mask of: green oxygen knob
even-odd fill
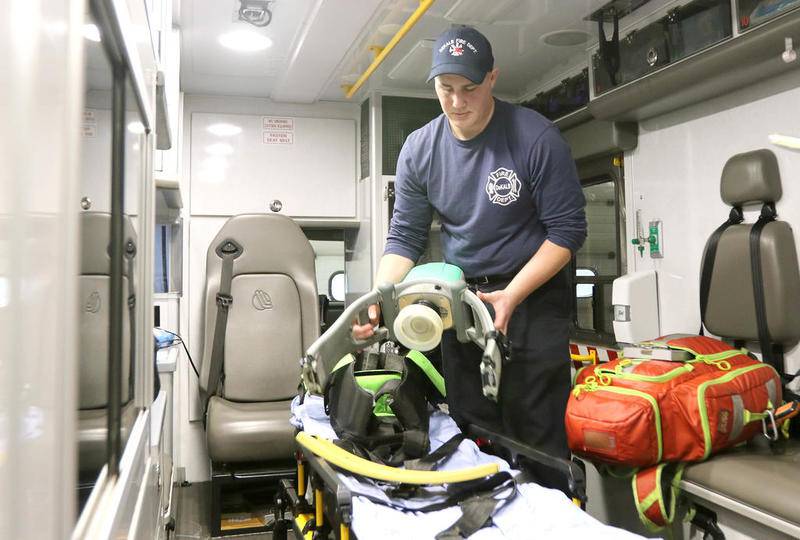
[[[643,244],[640,240],[639,238],[635,238],[631,240],[631,243],[636,246],[637,246],[637,250],[639,251],[640,256],[643,256],[644,249],[645,249]]]

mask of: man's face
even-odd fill
[[[435,90],[443,111],[457,135],[465,135],[469,138],[476,136],[486,125],[493,110],[493,102],[492,91],[499,71],[495,69],[488,73],[481,84],[476,84],[461,75],[449,74],[438,75],[435,79]]]

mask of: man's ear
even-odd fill
[[[494,68],[489,72],[490,86],[492,88],[493,88],[497,80],[498,74],[499,74],[499,70],[498,68]]]

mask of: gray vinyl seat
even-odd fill
[[[85,212],[80,215],[80,227],[82,242],[79,281],[79,409],[78,414],[79,476],[92,480],[107,461],[106,441],[107,437],[109,340],[110,272],[111,263],[109,254],[111,214],[100,212]],[[124,308],[122,326],[122,429],[122,445],[127,439],[135,409],[132,398],[130,355],[131,351],[130,312]],[[137,237],[129,218],[124,218],[124,241],[136,245]],[[134,290],[128,265],[123,265],[123,294],[127,296]]]
[[[774,526],[776,520],[800,528],[800,512],[794,492],[800,483],[800,444],[792,439],[783,454],[775,454],[763,445],[740,448],[718,455],[705,462],[690,465],[685,470],[683,486],[688,493],[704,493],[711,498],[715,495],[739,503]],[[750,241],[751,224],[739,224],[728,227],[719,238],[704,317],[704,325],[713,334],[734,342],[745,342],[749,347],[757,349],[759,334],[751,266]],[[773,221],[765,224],[760,237],[760,254],[767,326],[771,341],[788,349],[800,340],[800,273],[794,237],[787,222]],[[724,166],[721,182],[721,198],[734,208],[752,204],[776,203],[782,196],[781,181],[776,156],[770,150],[759,150],[733,156]]]
[[[209,456],[213,463],[261,462],[290,459],[294,451],[294,429],[289,421],[291,400],[297,392],[299,380],[299,361],[302,354],[320,334],[314,251],[300,227],[288,217],[272,214],[250,214],[231,217],[212,241],[207,252],[204,316],[203,358],[200,374],[201,394],[209,395],[206,416],[206,433]],[[212,355],[217,314],[217,295],[219,291],[223,264],[218,248],[231,240],[241,248],[241,254],[233,261],[230,295],[232,299],[225,328],[221,365],[223,375],[215,392],[211,375]]]

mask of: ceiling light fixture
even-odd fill
[[[221,137],[227,137],[231,136],[236,135],[242,132],[242,128],[239,126],[227,123],[217,123],[211,125],[207,127],[207,131],[214,135]]]
[[[83,37],[88,40],[94,42],[101,42],[101,37],[99,29],[95,24],[88,23],[83,25]]]
[[[220,35],[218,39],[221,45],[238,52],[257,52],[269,48],[272,44],[272,40],[268,37],[250,30],[236,30]]]
[[[580,45],[587,43],[590,38],[590,34],[582,30],[559,30],[545,34],[540,38],[542,42],[548,45],[558,47],[568,47]]]

